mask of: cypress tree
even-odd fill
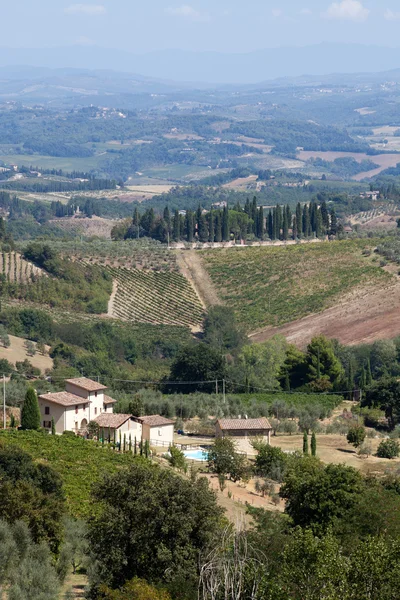
[[[130,454],[132,450],[132,441],[131,434],[129,434],[129,450]]]
[[[313,200],[310,204],[309,209],[310,218],[311,232],[316,232],[317,228],[317,205]]]
[[[307,204],[305,204],[303,210],[303,233],[304,237],[310,237],[311,233],[311,229],[310,214],[309,208]]]
[[[51,433],[52,435],[56,435],[56,432],[54,419],[52,416],[51,423]]]
[[[326,232],[329,228],[329,215],[327,205],[325,199],[321,204],[320,208],[323,225]]]
[[[247,198],[246,201],[244,209],[244,211],[251,219],[251,211],[249,198]]]
[[[332,207],[330,211],[330,234],[332,235],[336,235],[337,233],[337,225],[338,227],[337,219],[335,211],[336,210]]]
[[[316,230],[315,228],[316,237],[321,238],[324,234],[324,228],[322,220],[322,215],[320,209],[317,208],[316,211]]]
[[[309,453],[308,444],[308,435],[306,430],[304,430],[303,437],[303,454],[306,455]]]
[[[123,451],[125,454],[126,450],[126,435],[124,432],[123,441]]]
[[[214,226],[214,215],[213,210],[210,210],[209,215],[209,240],[210,242],[214,242],[215,235]]]
[[[40,413],[38,401],[36,393],[34,389],[31,386],[27,391],[25,396],[25,400],[22,408],[21,415],[21,428],[24,430],[38,430],[40,427]]]
[[[282,238],[283,240],[287,240],[288,238],[288,229],[289,227],[287,219],[287,213],[285,209],[283,213],[282,230]]]
[[[292,238],[294,241],[298,237],[297,224],[297,217],[295,216],[293,217],[292,234]]]
[[[228,208],[226,205],[223,210],[222,219],[222,240],[225,241],[229,241],[229,219]]]
[[[135,435],[134,442],[134,455],[137,455],[137,440]]]
[[[256,236],[257,234],[256,226],[257,222],[257,200],[255,196],[254,195],[251,207],[251,218],[253,222],[252,231]]]
[[[276,206],[273,210],[273,217],[272,215],[273,225],[272,240],[276,240],[278,236],[278,228],[277,211]]]
[[[171,219],[170,212],[168,206],[166,206],[163,213],[163,218],[166,224],[168,233],[171,235]]]
[[[122,438],[121,431],[119,431],[119,438],[118,451],[121,452],[122,446]]]
[[[272,241],[273,237],[274,230],[273,221],[273,216],[271,210],[269,210],[268,215],[268,221],[267,226],[268,232],[268,236]]]
[[[275,231],[276,229],[276,239],[280,239],[281,238],[282,220],[282,211],[281,206],[277,203],[276,210],[276,226]]]
[[[296,206],[296,214],[295,219],[296,217],[296,229],[297,237],[300,239],[302,236],[302,229],[303,231],[302,224],[302,211],[300,201]]]
[[[201,215],[199,220],[198,223],[198,236],[200,241],[203,242],[207,242],[209,238],[209,233],[206,220],[205,215]]]
[[[173,219],[173,238],[176,243],[180,240],[180,216],[178,210],[175,210],[174,216]]]
[[[262,240],[264,236],[264,211],[262,206],[261,205],[258,211],[258,220],[257,237]]]
[[[284,390],[288,392],[289,392],[291,388],[290,387],[290,380],[288,371],[286,370],[285,374],[284,383]]]
[[[185,220],[185,229],[186,239],[189,243],[193,242],[193,212],[188,210],[186,213]]]
[[[359,386],[361,390],[364,390],[366,386],[366,371],[365,366],[363,366],[359,382]]]
[[[132,222],[132,224],[135,234],[136,238],[139,238],[140,234],[140,217],[139,212],[137,206],[134,211]]]
[[[216,213],[215,220],[215,241],[217,242],[221,242],[222,240],[222,226],[221,211],[217,211]]]
[[[317,445],[315,432],[312,432],[311,443],[311,455],[315,457],[316,455],[316,453]]]

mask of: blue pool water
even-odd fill
[[[207,460],[205,455],[203,454],[203,450],[199,449],[201,450],[195,450],[185,451],[183,452],[186,458],[190,460],[205,461]]]

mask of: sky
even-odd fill
[[[76,45],[105,47],[140,53],[169,49],[239,53],[280,46],[304,46],[325,42],[349,42],[399,47],[398,34],[400,26],[400,0],[297,0],[165,0],[100,0],[78,3],[61,0],[15,0],[3,4],[1,12],[2,22],[0,46],[4,47],[35,48]]]

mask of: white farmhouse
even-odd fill
[[[89,379],[82,377],[73,379],[66,380],[66,390],[62,392],[50,393],[40,395],[38,399],[41,416],[41,426],[46,429],[51,429],[51,423],[54,418],[56,433],[60,434],[66,431],[71,431],[77,433],[84,433],[89,422],[104,412],[109,413],[113,413],[113,405],[116,401],[103,393],[108,387]]]
[[[142,427],[141,423],[137,422],[131,414],[113,413],[108,413],[104,412],[92,420],[100,427],[100,435],[102,435],[101,430],[104,430],[104,438],[107,439],[109,434],[111,442],[115,439],[113,434],[118,442],[120,434],[122,439],[125,433],[128,440],[130,434],[132,443],[134,443],[135,439],[138,444],[142,441]]]

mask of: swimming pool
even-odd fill
[[[195,450],[183,451],[184,454],[186,458],[190,460],[203,461],[203,462],[207,460],[206,456],[203,453],[203,449],[198,449],[200,450]]]

